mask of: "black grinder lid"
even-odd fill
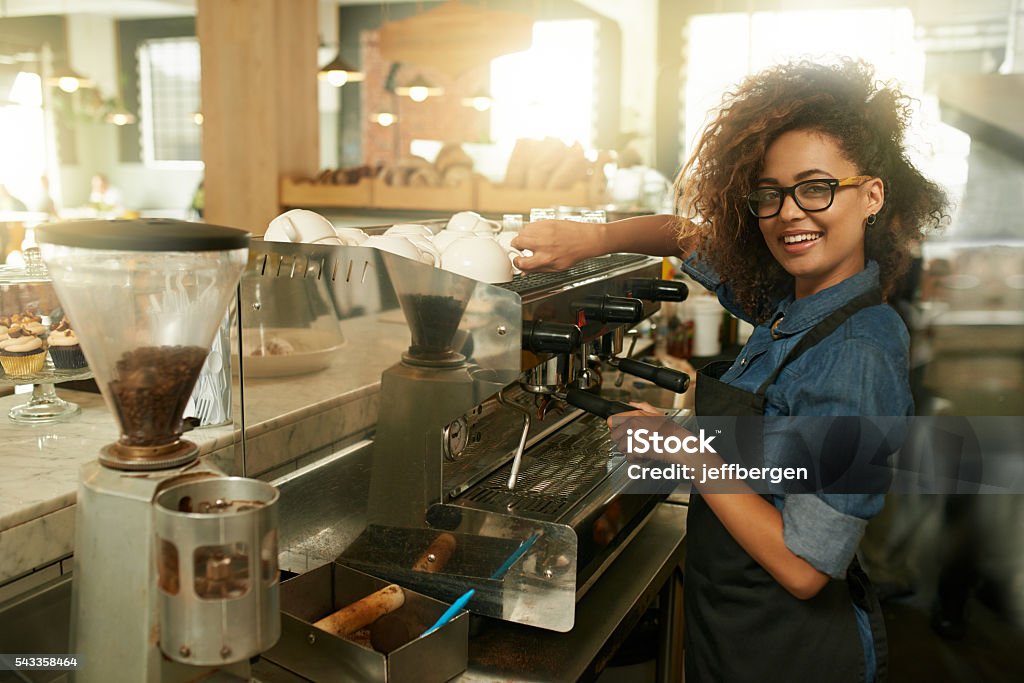
[[[35,233],[37,242],[79,248],[105,250],[178,252],[205,251],[224,251],[247,248],[250,242],[250,233],[239,229],[173,219],[141,218],[140,219],[76,220],[44,224],[37,227]]]

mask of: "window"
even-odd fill
[[[908,94],[915,98],[912,124],[907,133],[908,154],[924,173],[944,186],[955,200],[962,194],[967,178],[967,154],[971,144],[964,134],[941,122],[937,98],[925,92],[925,47],[916,36],[920,33],[912,12],[905,8],[880,8],[737,13],[694,16],[688,28],[687,79],[685,94],[685,126],[686,158],[700,132],[709,120],[709,112],[720,104],[722,94],[749,74],[792,59],[807,58],[827,62],[839,55],[861,58],[875,66],[877,79],[884,81],[895,81]]]
[[[912,94],[919,94],[923,85],[924,53],[914,38],[914,15],[907,9],[840,9],[716,14],[695,16],[689,24],[685,100],[685,142],[689,151],[708,120],[709,112],[720,104],[721,96],[748,75],[775,64],[801,58],[827,62],[838,54],[861,58],[876,66],[878,77],[883,80],[896,79]]]
[[[595,86],[597,31],[595,22],[589,20],[538,21],[534,25],[532,47],[526,51],[503,56],[493,60],[491,70],[491,87],[494,104],[492,111],[492,138],[496,140],[514,140],[521,138],[557,137],[567,142],[580,142],[584,148],[592,148],[595,135]]]
[[[12,195],[22,200],[31,210],[37,208],[41,200],[40,176],[46,174],[48,158],[52,145],[48,146],[44,113],[42,107],[42,85],[38,74],[21,70],[18,66],[0,68],[0,148],[3,152],[0,156],[0,181]]]
[[[194,37],[146,40],[139,48],[138,60],[139,64],[141,141],[145,165],[160,167],[201,167],[200,68],[200,56],[198,39]]]

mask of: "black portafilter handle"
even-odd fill
[[[522,332],[522,348],[533,353],[571,353],[580,347],[582,343],[582,333],[578,326],[570,323],[535,321],[524,321]]]
[[[572,388],[565,393],[565,401],[569,404],[606,419],[618,413],[637,410],[637,408],[621,402],[609,400],[582,389]]]
[[[627,289],[633,297],[644,300],[653,301],[677,302],[685,300],[688,295],[688,287],[684,282],[654,278],[650,279],[644,278],[635,278],[628,281]]]
[[[582,301],[577,303],[576,307],[584,313],[587,320],[608,323],[633,323],[638,322],[644,318],[643,302],[637,298],[606,295],[594,295],[586,298]]]
[[[617,361],[617,367],[622,371],[649,381],[660,387],[680,394],[685,392],[689,386],[690,377],[687,373],[672,369],[658,366],[629,358],[624,358]]]

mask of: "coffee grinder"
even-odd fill
[[[381,388],[382,401],[374,450],[374,467],[371,479],[369,517],[373,523],[413,527],[422,526],[426,509],[439,501],[441,488],[442,438],[439,430],[474,405],[474,366],[462,352],[457,340],[461,321],[477,284],[474,280],[440,269],[397,262],[388,257],[385,263],[411,334],[411,342],[401,361],[382,373]]]
[[[75,681],[176,681],[249,679],[249,658],[273,645],[280,633],[276,536],[277,490],[265,482],[228,476],[199,460],[196,444],[184,439],[182,415],[248,256],[249,234],[239,230],[173,220],[118,220],[59,223],[39,227],[37,236],[56,291],[103,396],[120,429],[119,440],[100,449],[97,459],[81,467],[77,501],[70,650],[83,658]]]

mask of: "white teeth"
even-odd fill
[[[783,240],[785,244],[793,244],[805,241],[819,239],[820,234],[805,233],[807,234],[790,235],[784,236]]]

